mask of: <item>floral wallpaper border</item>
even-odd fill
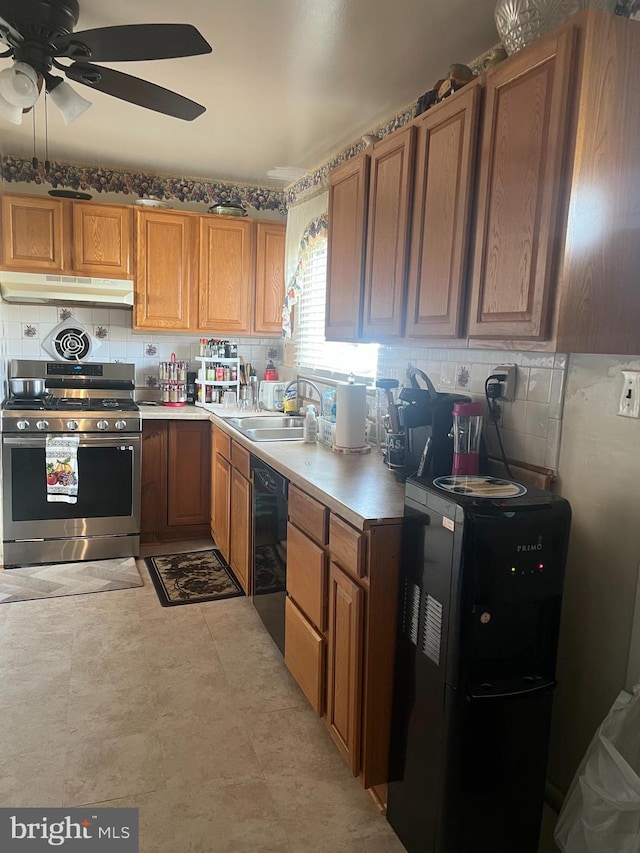
[[[46,170],[44,162],[38,161],[34,167],[33,160],[7,154],[0,158],[0,170],[3,180],[8,183],[17,182],[33,183],[41,185],[48,184],[53,188],[69,188],[75,190],[128,195],[186,202],[198,202],[210,205],[215,203],[234,202],[258,210],[275,210],[286,216],[286,194],[278,189],[192,178],[165,177],[141,172],[124,172],[107,168],[51,162]]]
[[[326,188],[328,184],[328,175],[331,170],[347,160],[359,154],[367,145],[363,138],[342,151],[320,167],[310,172],[288,187],[286,193],[287,206],[290,206],[301,200],[301,196],[310,192],[313,188],[322,187]],[[413,120],[417,113],[419,103],[415,101],[405,107],[390,119],[372,130],[367,135],[381,139]],[[468,64],[475,76],[480,76],[486,69],[488,63],[495,51],[503,47],[502,43],[498,43]]]

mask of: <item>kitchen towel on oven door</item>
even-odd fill
[[[77,503],[78,483],[78,469],[77,458],[79,442],[79,435],[61,435],[54,434],[46,436],[46,470],[47,502],[64,502],[72,504]]]

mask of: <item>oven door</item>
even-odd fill
[[[141,438],[140,434],[101,435],[84,433],[79,435],[78,460],[78,496],[75,504],[47,501],[45,453],[45,436],[22,436],[4,435],[2,439],[3,505],[3,537],[4,541],[138,534],[140,529],[140,492]]]

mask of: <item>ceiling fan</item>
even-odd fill
[[[95,64],[95,61],[110,62],[152,60],[192,56],[210,53],[212,48],[195,27],[187,24],[138,24],[104,27],[73,33],[79,17],[78,0],[0,0],[0,49],[3,43],[7,48],[0,56],[14,59],[13,66],[0,71],[0,116],[20,125],[23,113],[35,105],[43,86],[61,111],[66,124],[81,115],[91,104],[83,98],[61,77],[50,72],[55,68],[70,80],[136,105],[187,121],[193,120],[205,111],[205,107],[177,93],[137,77]],[[70,60],[70,65],[59,61]]]

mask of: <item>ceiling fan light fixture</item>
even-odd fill
[[[21,109],[30,108],[34,106],[39,97],[38,76],[34,68],[23,62],[14,62],[13,66],[0,71],[0,95],[10,104]]]
[[[10,103],[0,94],[0,117],[16,125],[21,125],[23,113],[21,108]]]
[[[59,84],[49,90],[49,96],[61,113],[65,124],[68,125],[86,112],[93,104],[81,96],[65,81],[61,81]]]

